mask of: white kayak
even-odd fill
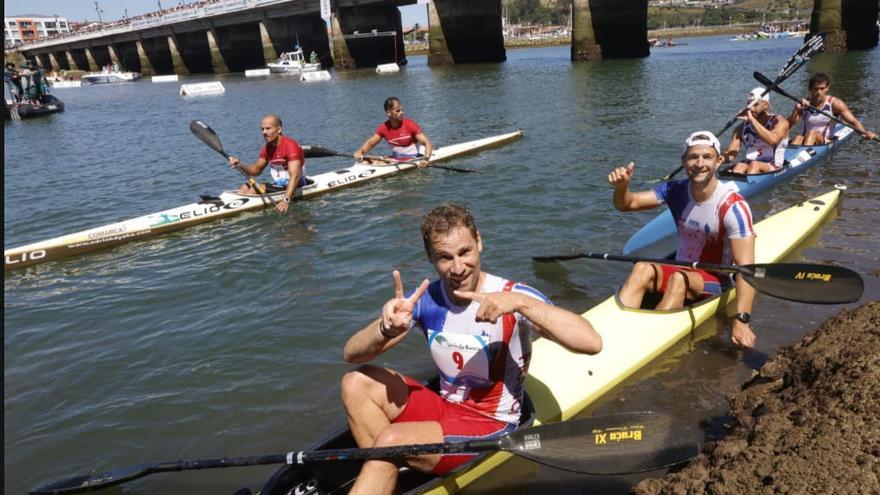
[[[246,211],[263,209],[272,205],[269,201],[257,195],[243,195],[233,191],[226,191],[215,197],[202,197],[201,201],[106,225],[5,250],[4,270],[27,267],[48,261],[107,248],[135,240],[154,236],[195,225],[239,214]],[[357,163],[347,168],[307,177],[308,185],[297,189],[293,200],[300,200],[403,172],[416,169],[418,165],[406,163],[387,165]],[[431,156],[430,163],[443,161],[504,144],[520,138],[523,131],[518,131],[437,148]],[[276,202],[284,196],[284,191],[270,193]]]

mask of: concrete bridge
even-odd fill
[[[307,56],[315,51],[325,67],[334,66],[338,69],[373,66],[389,62],[406,63],[399,6],[415,4],[417,0],[331,0],[330,30],[320,15],[320,0],[222,0],[208,4],[165,11],[162,15],[144,16],[124,23],[118,22],[94,31],[77,33],[22,46],[21,53],[37,65],[58,70],[95,70],[116,62],[125,69],[140,72],[146,75],[237,72],[262,67],[299,43]],[[429,32],[429,64],[497,62],[506,60],[501,19],[501,0],[430,0],[428,6]],[[571,60],[646,57],[649,53],[647,38],[647,0],[572,0],[573,6]],[[829,31],[830,45],[839,49],[872,47],[877,45],[878,2],[862,0],[815,0],[811,32]]]

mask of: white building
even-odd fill
[[[25,43],[53,36],[59,34],[70,32],[70,27],[66,18],[59,16],[49,16],[34,14],[24,14],[15,16],[6,16],[4,22],[4,41],[5,47],[13,47]]]

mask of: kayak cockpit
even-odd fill
[[[286,465],[277,470],[260,491],[260,495],[319,495],[348,493],[359,473],[363,460],[342,461],[338,460],[331,463],[318,463],[307,465]],[[406,467],[400,467],[396,493],[417,493],[440,478]],[[357,447],[349,429],[345,427],[309,448],[311,450],[340,449]],[[535,419],[535,407],[526,394],[520,419],[520,427],[527,427],[532,425]],[[450,475],[469,468],[491,453],[485,453],[476,456],[472,461],[456,468]],[[440,384],[435,378],[428,385],[436,390]]]

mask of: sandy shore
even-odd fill
[[[782,349],[744,384],[741,391],[730,397],[732,423],[724,440],[705,445],[702,454],[684,468],[663,478],[644,480],[632,490],[638,494],[807,494],[880,494],[880,319],[880,302],[874,301],[853,310],[845,310],[793,345]]]

